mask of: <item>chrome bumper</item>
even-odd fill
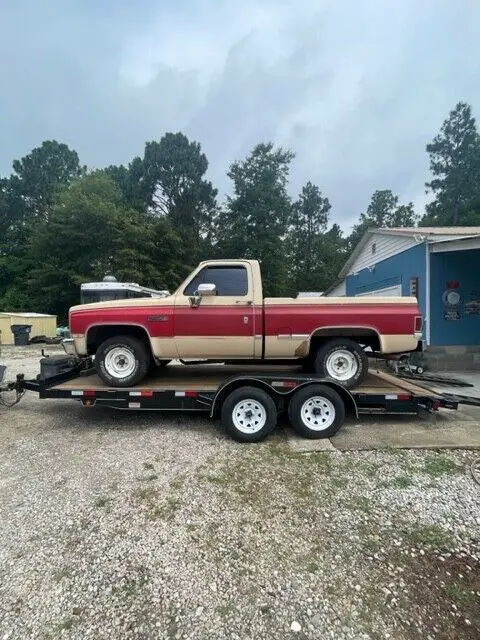
[[[67,338],[63,340],[62,341],[62,345],[66,354],[72,356],[77,356],[74,339],[72,338]]]

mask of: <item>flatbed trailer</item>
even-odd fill
[[[203,364],[197,365],[172,364],[153,373],[139,385],[128,388],[109,387],[97,376],[90,358],[80,360],[67,356],[41,359],[41,373],[36,379],[26,380],[19,374],[15,382],[4,385],[4,390],[16,391],[18,399],[28,390],[38,393],[40,399],[74,399],[89,408],[100,406],[121,410],[203,412],[213,418],[219,418],[230,435],[238,441],[256,442],[264,439],[275,427],[280,414],[287,413],[292,426],[302,435],[308,438],[324,438],[332,436],[342,425],[347,414],[358,418],[358,414],[418,414],[435,411],[441,408],[458,409],[458,402],[382,371],[371,369],[363,383],[354,389],[347,390],[334,381],[303,372],[300,367],[268,367]]]

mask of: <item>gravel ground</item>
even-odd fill
[[[300,638],[367,639],[454,638],[477,640],[480,636],[480,487],[474,484],[467,470],[475,452],[375,452],[300,454],[291,451],[282,430],[260,445],[240,445],[225,437],[220,427],[201,418],[84,409],[71,401],[41,401],[30,393],[12,410],[0,409],[0,638],[188,638],[197,639]],[[37,349],[3,349],[1,360],[9,365],[10,375],[22,369],[28,376],[37,372]]]

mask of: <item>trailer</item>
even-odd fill
[[[155,370],[139,385],[128,388],[116,388],[108,386],[96,375],[91,358],[80,359],[70,356],[43,357],[40,362],[40,374],[34,379],[28,380],[19,374],[14,382],[3,383],[3,390],[16,393],[15,400],[10,404],[16,404],[28,390],[38,393],[40,399],[71,399],[81,403],[86,408],[104,407],[127,411],[167,411],[204,413],[214,419],[220,419],[227,432],[235,439],[242,442],[259,442],[275,429],[279,415],[285,414],[296,431],[304,437],[314,439],[331,437],[340,429],[347,415],[358,418],[359,414],[402,414],[417,415],[443,408],[458,409],[458,402],[382,371],[371,369],[361,385],[349,391],[334,381],[306,373],[298,366],[286,367],[272,366],[268,367],[208,364],[172,364],[160,370]],[[0,378],[0,401],[2,387]]]

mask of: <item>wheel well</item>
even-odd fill
[[[126,325],[100,325],[89,328],[87,335],[87,355],[94,355],[99,345],[109,338],[120,335],[124,335],[137,338],[143,341],[147,346],[150,353],[151,353],[151,345],[149,337],[145,329],[136,326]]]
[[[380,337],[377,331],[369,328],[340,327],[338,328],[332,328],[320,329],[313,334],[310,343],[310,354],[315,353],[317,349],[331,339],[344,337],[352,340],[365,347],[369,347],[374,351],[381,351],[381,346]]]

